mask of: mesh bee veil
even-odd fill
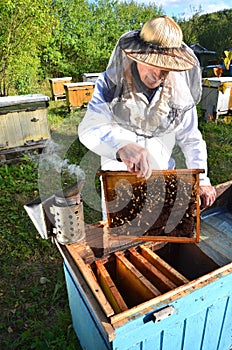
[[[194,68],[182,71],[169,71],[168,75],[158,93],[159,97],[155,103],[146,103],[142,97],[136,86],[132,68],[135,60],[130,58],[120,47],[120,40],[132,40],[139,35],[139,31],[132,31],[124,35],[118,42],[112,54],[107,67],[106,72],[107,77],[115,87],[113,99],[109,102],[109,108],[115,121],[121,126],[138,134],[148,138],[161,135],[164,133],[171,132],[180,124],[186,111],[194,107],[199,101],[201,97],[201,73],[199,63],[192,50],[183,43],[182,46],[188,52],[188,56],[195,62]],[[158,54],[162,55],[162,52]]]

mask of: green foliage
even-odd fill
[[[43,0],[39,1],[35,0],[2,0],[0,4],[0,81],[1,95],[5,95],[16,92],[20,93],[31,92],[36,88],[40,63],[38,53],[42,45],[45,46],[48,44],[51,33],[51,26],[56,25],[50,12],[51,0]]]
[[[87,68],[91,68],[95,71],[100,71],[105,70],[107,64],[110,56],[117,41],[122,34],[130,30],[141,28],[141,24],[148,20],[148,19],[161,13],[159,9],[151,5],[145,6],[143,4],[139,4],[133,1],[127,2],[123,2],[108,0],[102,0],[97,2],[93,2],[90,7],[92,14],[92,20],[90,24],[88,38],[92,38],[85,43],[91,47],[86,46],[87,56],[90,60],[91,67],[86,67],[87,71],[92,71]]]
[[[43,69],[45,73],[56,77],[69,75],[67,76],[78,77],[80,68],[79,68],[84,60],[85,54],[85,44],[88,39],[87,32],[87,28],[89,20],[92,16],[89,10],[89,3],[85,0],[52,0],[52,12],[54,16],[59,24],[60,25],[53,30],[50,46],[45,48],[41,53],[41,58],[43,65]]]
[[[40,83],[47,77],[73,76],[73,81],[82,80],[81,74],[88,72],[101,72],[106,66],[114,46],[120,35],[129,29],[140,28],[141,24],[151,17],[161,14],[161,9],[153,5],[139,4],[133,1],[127,2],[121,2],[117,0],[102,0],[94,2],[83,0],[3,0],[0,4],[0,95],[35,93],[41,90]]]
[[[201,16],[198,29],[198,34],[199,42],[201,42],[203,46],[207,47],[210,43],[210,50],[214,50],[218,53],[218,57],[221,57],[225,49],[230,49],[232,45],[232,10],[226,10],[218,12]]]
[[[193,44],[194,43],[198,43],[198,35],[197,30],[200,14],[196,12],[190,20],[181,20],[179,23],[180,26],[182,30],[185,43],[189,45]]]
[[[51,349],[59,349],[79,350],[80,346],[71,325],[71,319],[62,267],[62,259],[56,247],[50,241],[42,240],[22,206],[38,196],[38,167],[36,162],[30,161],[26,155],[22,163],[0,166],[0,183],[1,201],[0,220],[1,224],[0,233],[0,263],[1,269],[0,292],[0,308],[1,312],[0,323],[0,340],[1,348],[5,350],[9,349],[14,350],[34,349],[38,350]]]
[[[232,45],[232,10],[224,10],[222,11],[200,15],[200,12],[195,13],[189,20],[180,20],[180,25],[183,31],[184,35],[184,39],[188,45],[189,44],[198,43],[210,50],[216,51],[218,59],[224,56],[224,51],[230,49]]]
[[[152,3],[139,3],[133,0],[128,1],[108,0],[91,1],[87,0],[1,0],[0,6],[0,95],[21,94],[41,92],[44,78],[53,77],[72,76],[74,82],[82,80],[82,74],[88,72],[100,72],[105,69],[113,49],[119,37],[126,31],[140,28],[149,18],[163,14],[162,6],[158,7]],[[177,19],[184,33],[184,41],[188,44],[199,43],[209,49],[217,52],[218,59],[224,57],[224,52],[232,47],[232,10],[226,10],[209,14],[201,15],[201,9],[192,8],[193,16],[189,19],[182,18]]]
[[[92,2],[88,2],[85,0],[74,0],[70,1],[60,0],[53,0],[53,9],[55,17],[60,23],[59,28],[53,33],[52,46],[55,50],[48,49],[42,53],[43,63],[45,63],[43,68],[48,72],[47,68],[51,68],[49,73],[54,76],[70,75],[76,80],[81,79],[82,74],[88,72],[100,72],[105,69],[112,51],[118,39],[122,34],[130,29],[140,28],[142,22],[153,16],[160,14],[161,10],[151,5],[146,6],[138,4],[134,1],[126,2],[120,2],[116,0],[103,0]],[[53,56],[53,52],[60,53],[59,58]]]

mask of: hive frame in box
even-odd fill
[[[113,236],[115,232],[119,232],[120,240],[128,240],[128,238],[137,241],[157,241],[183,243],[198,243],[200,239],[200,204],[199,181],[199,175],[205,171],[201,169],[178,169],[174,170],[153,170],[151,177],[147,182],[145,178],[138,178],[136,173],[130,173],[126,171],[101,171],[97,174],[102,177],[106,205],[107,219],[110,231]],[[147,185],[149,181],[159,178],[166,185],[166,181],[167,177],[176,178],[176,182],[181,188],[180,181],[184,183],[183,179],[191,180],[191,185],[194,190],[191,189],[191,195],[195,201],[194,225],[195,233],[195,237],[188,237],[189,232],[179,237],[178,229],[177,225],[176,234],[173,230],[170,236],[163,234],[166,230],[167,226],[163,228],[162,235],[152,235],[150,232],[149,235],[143,235],[147,231],[145,229],[142,235],[141,234],[130,235],[130,234],[126,232],[128,224],[131,226],[130,222],[126,222],[120,227],[124,229],[112,226],[112,222],[116,219],[123,221],[124,217],[120,216],[123,211],[125,211],[125,206],[117,218],[118,213],[112,212],[112,202],[117,207],[116,201],[118,193],[115,189],[121,181],[125,181],[129,183],[129,187],[132,186],[134,191],[134,185],[140,186],[146,184],[148,190],[151,185]],[[165,223],[172,227],[172,223],[169,222],[169,219],[172,215],[172,220],[175,213],[174,208],[176,209],[182,203],[178,203],[178,198],[184,187],[179,190],[175,198],[175,202],[170,211],[170,215]],[[178,215],[174,218],[174,222],[177,218],[177,216],[181,214],[180,219],[185,216],[189,215],[187,211],[179,214],[180,210],[179,210]],[[132,219],[132,230],[136,231],[134,223]],[[160,206],[159,211],[164,203],[161,199]],[[142,216],[140,222],[144,221],[144,216]],[[163,210],[167,212],[167,207],[161,210]],[[189,233],[193,235],[193,231]],[[135,194],[132,191],[132,196]],[[165,187],[165,188],[167,192],[167,187]]]
[[[189,350],[209,349],[214,350],[223,350],[231,348],[232,340],[231,317],[232,309],[232,293],[231,289],[232,273],[232,253],[231,248],[232,226],[232,181],[215,186],[217,198],[213,206],[204,210],[201,214],[202,223],[201,228],[201,242],[197,244],[167,244],[163,242],[148,242],[118,250],[113,253],[119,275],[119,279],[115,280],[114,270],[108,265],[113,254],[105,254],[100,257],[93,254],[90,247],[85,242],[66,245],[62,245],[55,239],[56,244],[64,259],[64,268],[73,326],[83,349],[119,350],[152,349],[174,350],[178,349]],[[135,289],[144,294],[146,300],[141,303],[134,301],[132,306],[123,304],[116,288],[124,299],[125,295],[122,289],[121,276],[126,280],[125,290],[127,299],[131,296],[136,297]],[[93,225],[85,229],[94,231],[93,238],[104,235],[104,227],[99,228]],[[161,294],[150,298],[149,291],[155,291],[146,279],[159,289],[165,285],[166,291],[161,290]],[[138,289],[141,284],[146,286],[145,290]],[[154,280],[154,275],[159,276],[159,281]],[[174,249],[170,260],[170,248]],[[140,275],[135,269],[140,270]],[[117,303],[115,307],[115,298]]]

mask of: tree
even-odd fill
[[[179,23],[183,31],[184,35],[184,39],[187,44],[198,43],[204,47],[210,50],[216,51],[219,60],[224,55],[224,51],[230,49],[232,46],[232,10],[225,10],[212,13],[200,15],[200,12],[193,15],[191,19],[185,20],[181,20]]]
[[[1,0],[0,6],[0,94],[5,95],[15,93],[19,94],[37,92],[39,87],[38,83],[48,77],[72,76],[74,81],[80,80],[83,73],[90,72],[99,72],[105,69],[112,51],[119,37],[126,31],[140,28],[142,23],[154,16],[162,14],[162,8],[151,5],[139,4],[134,1],[104,0],[95,1],[81,0]]]
[[[53,0],[52,3],[51,10],[59,25],[52,32],[52,36],[50,39],[50,45],[41,50],[41,59],[43,72],[47,76],[49,75],[54,77],[67,76],[65,75],[71,76],[77,79],[80,73],[81,64],[85,64],[86,58],[85,52],[86,52],[85,48],[89,39],[88,36],[88,26],[92,19],[91,13],[89,10],[89,5],[87,0]]]
[[[151,5],[140,5],[133,1],[127,2],[123,2],[116,0],[102,0],[89,2],[85,0],[54,0],[52,8],[55,16],[60,24],[59,29],[53,32],[52,43],[49,48],[49,54],[47,48],[42,54],[46,59],[42,58],[44,65],[44,69],[55,77],[70,75],[76,80],[81,79],[82,74],[88,72],[99,72],[105,69],[113,48],[121,34],[131,29],[140,28],[141,23],[151,17],[161,13],[161,9]],[[54,56],[55,52],[60,54]]]
[[[211,50],[215,50],[220,58],[223,55],[224,51],[230,49],[232,46],[232,10],[225,10],[201,16],[199,30],[198,34],[199,40],[205,47],[209,46]]]
[[[183,34],[183,38],[186,44],[190,45],[194,43],[198,43],[198,34],[197,29],[199,25],[199,23],[200,13],[196,13],[192,16],[191,20],[181,20],[179,24],[182,30]]]
[[[90,46],[88,52],[92,59],[92,64],[96,71],[101,71],[105,69],[110,56],[117,41],[122,34],[130,30],[136,29],[140,29],[142,24],[152,17],[160,15],[162,10],[154,5],[139,4],[133,0],[131,1],[105,0],[101,0],[91,4],[92,19],[89,36],[91,39],[91,48]],[[90,34],[94,32],[94,36]]]
[[[22,93],[31,92],[35,86],[39,75],[40,64],[38,52],[42,44],[44,47],[49,41],[51,34],[51,29],[55,22],[50,12],[51,0],[1,0],[0,5],[0,87],[2,96],[11,93],[18,92]]]

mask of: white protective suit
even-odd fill
[[[90,102],[85,116],[79,126],[78,130],[80,141],[89,149],[101,156],[101,165],[103,170],[126,170],[125,164],[116,159],[116,153],[123,146],[130,143],[136,143],[148,149],[153,159],[152,169],[169,169],[175,167],[175,162],[171,157],[172,151],[175,144],[179,145],[184,155],[187,168],[205,169],[205,173],[200,174],[200,184],[208,186],[211,182],[207,176],[207,156],[206,145],[198,128],[198,118],[196,108],[201,96],[201,74],[199,65],[189,71],[183,72],[170,72],[164,83],[152,92],[147,89],[139,79],[135,62],[127,57],[117,44],[105,72],[101,74],[96,82],[94,93]],[[137,30],[124,35],[137,35]]]

